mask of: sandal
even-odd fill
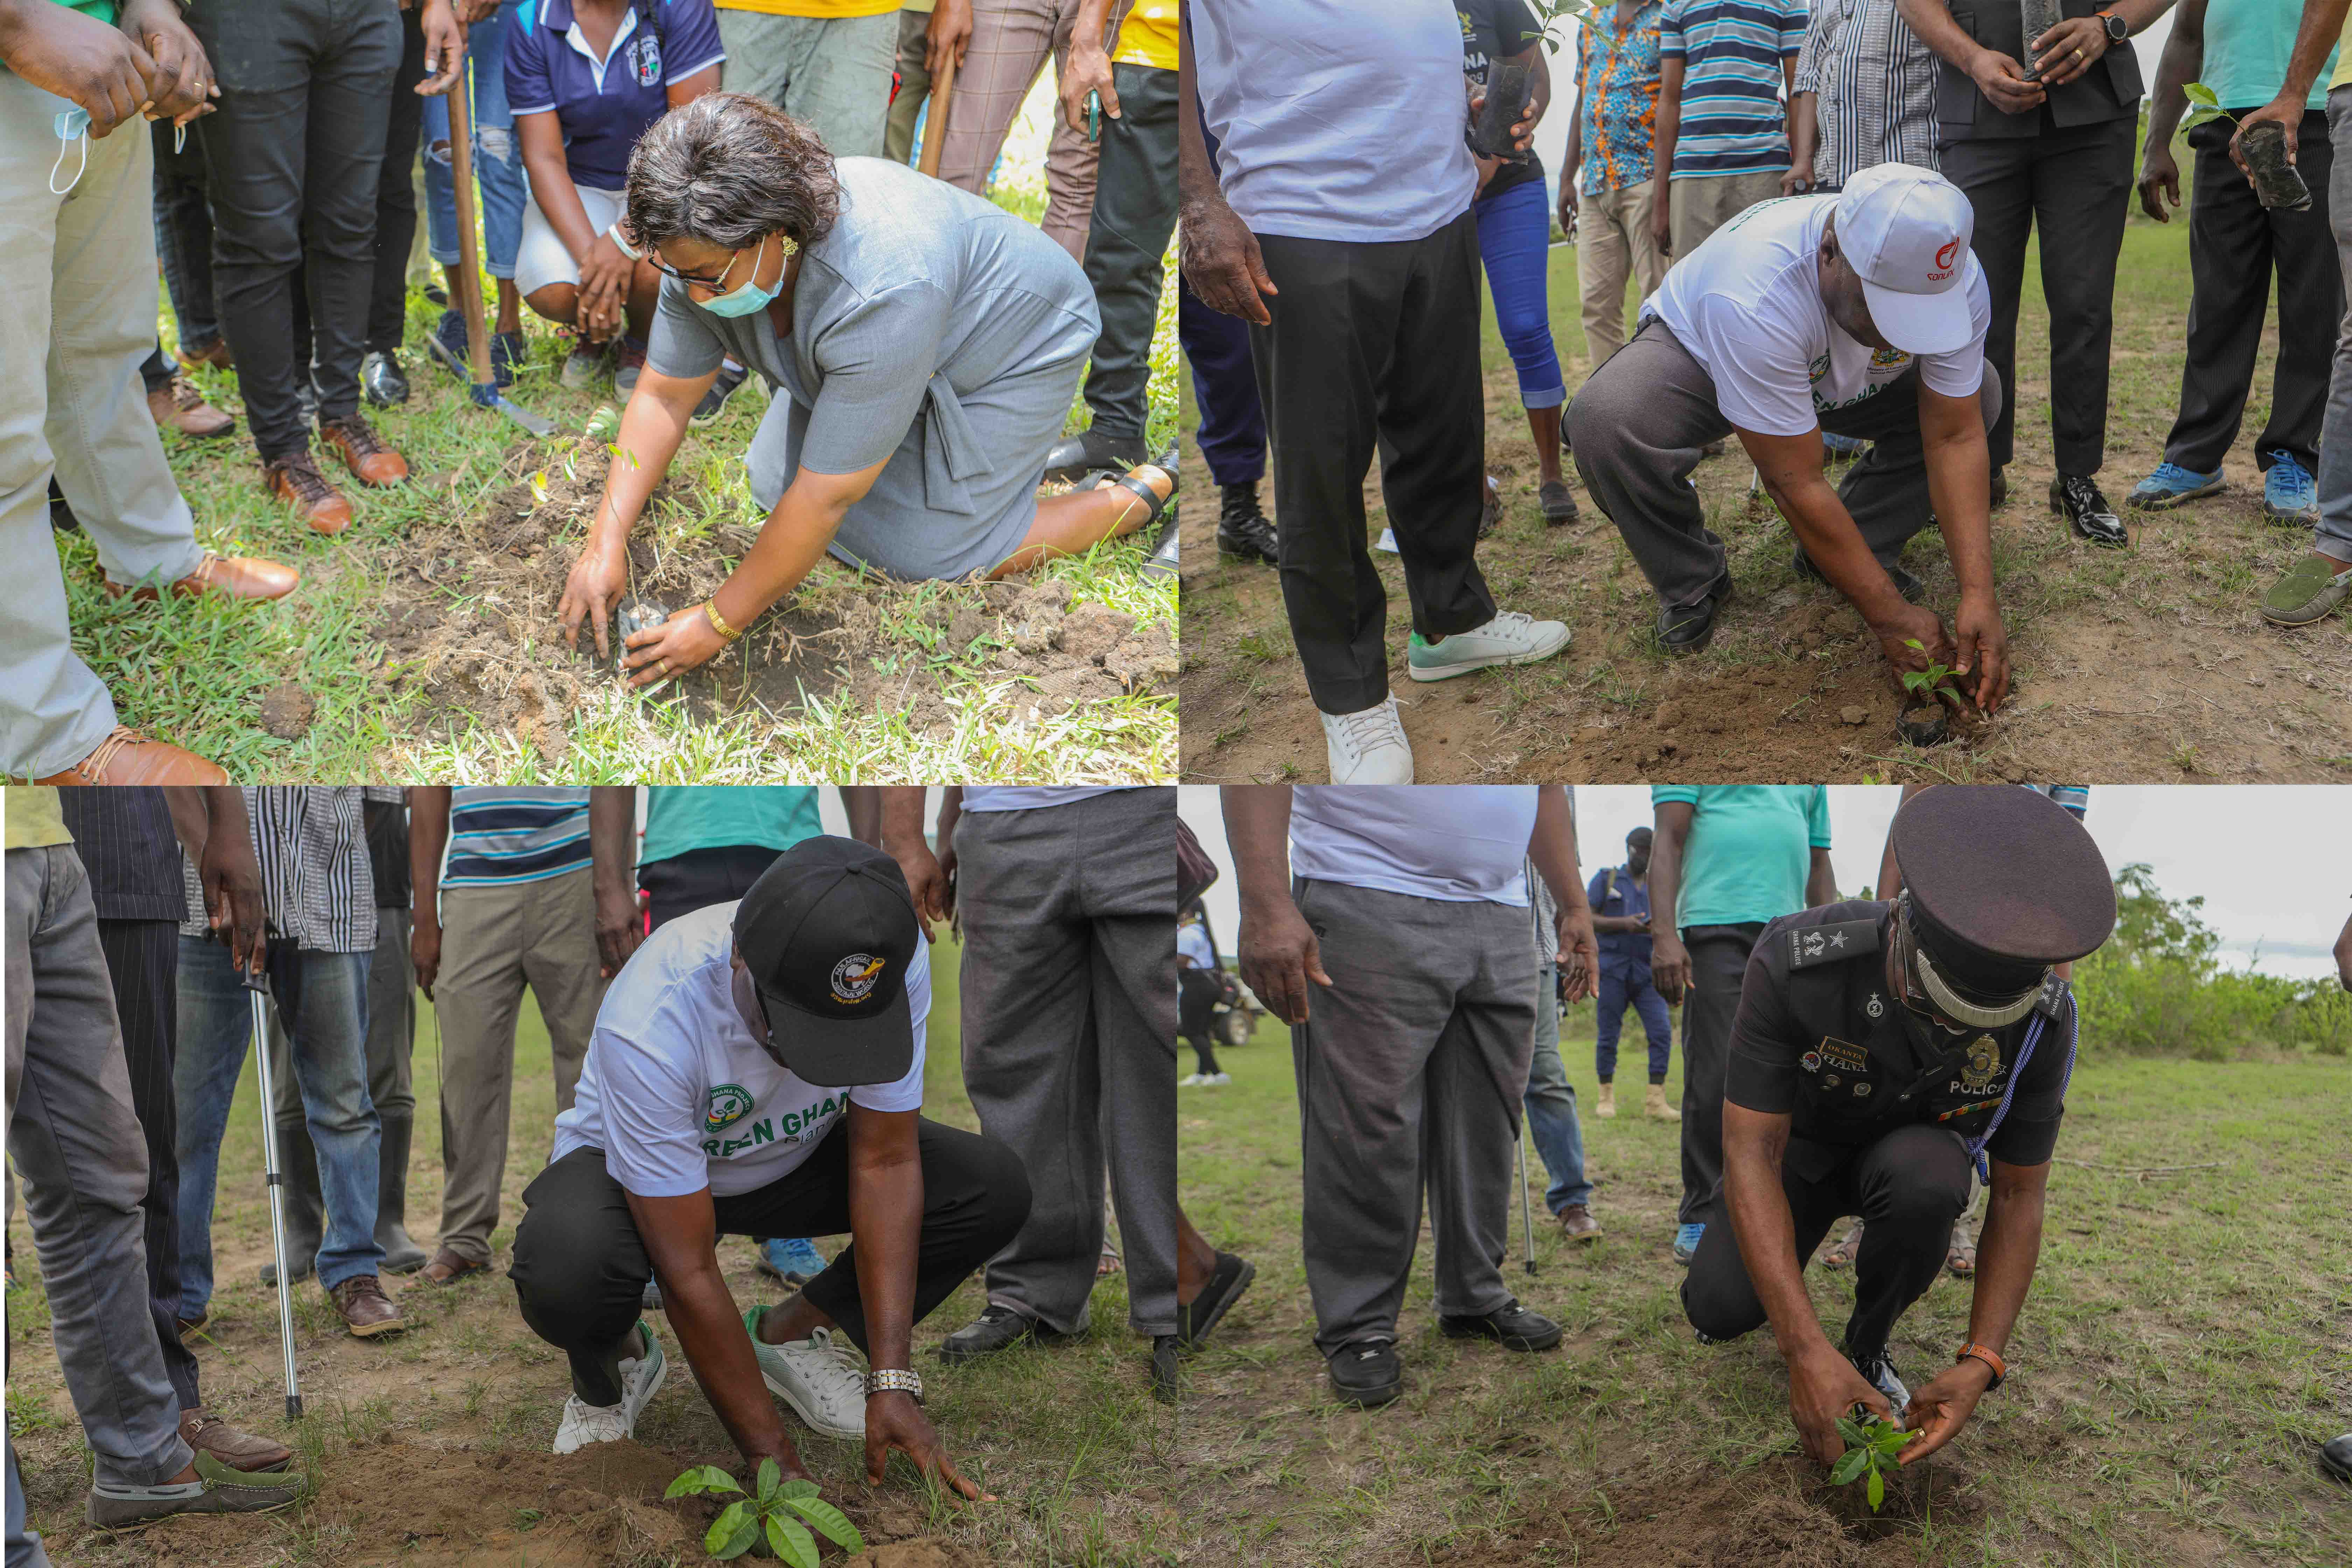
[[[1857,1254],[1864,1223],[1857,1218],[1842,1238],[1831,1247],[1822,1256],[1822,1261],[1824,1268],[1842,1269],[1852,1266]]]
[[[1114,1247],[1106,1242],[1101,1250],[1097,1264],[1097,1279],[1107,1278],[1119,1273],[1124,1266],[1119,1254]]]
[[[1952,1275],[1961,1279],[1971,1279],[1976,1272],[1977,1247],[1975,1241],[1965,1238],[1964,1233],[1957,1233],[1948,1251],[1947,1265]]]
[[[1084,490],[1115,488],[1126,489],[1142,500],[1147,509],[1144,527],[1166,519],[1163,528],[1172,527],[1175,520],[1174,505],[1181,482],[1177,457],[1172,449],[1150,464],[1140,464],[1124,474],[1116,475],[1107,470],[1093,470],[1079,480],[1076,489]],[[1171,485],[1165,498],[1156,493],[1139,473],[1144,468],[1153,468],[1168,476]],[[1122,524],[1131,513],[1131,507],[1119,517]]]

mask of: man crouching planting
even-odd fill
[[[764,1384],[822,1434],[865,1440],[868,1479],[878,1483],[892,1448],[968,1499],[983,1495],[955,1470],[926,1414],[910,1355],[910,1329],[1019,1230],[1031,1203],[1026,1172],[1003,1143],[920,1118],[930,980],[928,953],[903,876],[891,858],[850,839],[819,836],[783,852],[739,903],[715,905],[661,926],[614,978],[597,1017],[573,1108],[558,1118],[551,1163],[527,1188],[511,1271],[526,1323],[569,1355],[573,1384],[553,1447],[558,1454],[626,1436],[667,1373],[662,1346],[638,1315],[646,1284],[654,1279],[694,1375],[748,1463],[773,1458],[787,1479],[807,1475]],[[716,1254],[717,1237],[846,1234],[853,1241],[791,1300],[738,1314]]]
[[[2098,847],[2069,812],[2033,790],[1996,786],[1930,789],[1903,805],[1891,833],[1904,891],[1895,901],[1836,903],[1780,918],[1765,928],[1749,960],[1733,1033],[1723,1112],[1724,1182],[1698,1247],[1682,1293],[1688,1319],[1706,1342],[1737,1338],[1769,1321],[1789,1368],[1790,1412],[1807,1454],[1827,1466],[1843,1456],[1840,1423],[1858,1405],[1922,1434],[1899,1453],[1909,1466],[1948,1443],[2006,1374],[2009,1341],[2038,1264],[2046,1182],[2075,1057],[2076,1004],[2052,967],[2095,952],[2116,923],[2114,889]],[[1906,1390],[1887,1349],[1895,1322],[1938,1278],[1953,1226],[1969,1203],[1972,1165],[1990,1188],[1967,1340],[1916,1394]],[[1851,1213],[1866,1221],[1855,1266],[1855,1300],[1842,1349],[1832,1345],[1816,1317],[1801,1272],[1832,1223]]]

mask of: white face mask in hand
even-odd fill
[[[57,113],[53,124],[61,144],[49,178],[50,194],[63,196],[71,192],[87,168],[89,116],[87,110],[76,106]],[[79,161],[74,175],[64,187],[58,187],[56,181],[67,153],[78,142],[80,149]]]

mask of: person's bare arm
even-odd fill
[[[2170,222],[2168,209],[2180,205],[2179,171],[2170,147],[2187,107],[2185,86],[2201,71],[2206,0],[2180,0],[2149,91],[2142,165],[2136,184],[2142,210],[2158,222]]]
[[[1987,100],[2004,113],[2018,114],[2038,108],[2046,96],[2042,84],[2027,79],[2021,62],[1979,45],[1952,17],[1945,0],[1896,0],[1897,13],[1921,41],[1949,65],[1969,76]]]
[[[578,272],[575,315],[580,330],[600,339],[616,327],[635,266],[609,234],[599,235],[587,214],[565,160],[562,128],[555,110],[515,116],[515,132],[529,181],[530,197],[572,258]]]
[[[961,68],[973,32],[973,19],[971,0],[938,0],[926,32],[926,71],[934,79],[942,73],[950,58]]]
[[[568,647],[576,649],[583,622],[591,627],[600,659],[611,657],[610,616],[630,586],[627,541],[635,521],[680,447],[696,407],[717,378],[719,366],[700,377],[682,378],[665,374],[646,365],[624,409],[603,493],[559,602],[558,612]]]
[[[1678,133],[1685,67],[1682,58],[1665,58],[1661,61],[1660,87],[1654,104],[1653,136],[1653,236],[1661,256],[1671,253],[1671,175]]]
[[[955,848],[955,833],[962,813],[963,785],[943,785],[933,829],[935,851],[941,868],[944,886],[944,915],[961,930],[957,910],[957,873],[958,860]]]
[[[2049,1164],[2021,1168],[1993,1159],[1987,1214],[1979,1242],[1979,1264],[1969,1317],[1969,1340],[2002,1356],[2035,1274],[2042,1240]],[[1991,1380],[1990,1367],[1972,1357],[1959,1360],[1914,1393],[1906,1423],[1924,1435],[1903,1450],[1899,1461],[1907,1467],[1949,1443],[1964,1426]]]
[[[1810,850],[1810,860],[1806,890],[1806,904],[1808,908],[1816,908],[1838,901],[1839,897],[1829,848],[1822,847],[1812,847]]]
[[[1791,162],[1790,170],[1781,177],[1783,195],[1804,194],[1811,189],[1813,166],[1818,149],[1817,92],[1808,90],[1793,94],[1790,100]]]
[[[1221,803],[1229,847],[1234,860],[1241,916],[1236,945],[1241,977],[1271,1013],[1291,1026],[1307,1021],[1311,982],[1328,986],[1332,982],[1320,964],[1318,940],[1291,897],[1286,838],[1293,798],[1288,785],[1223,785]]]
[[[1191,38],[1189,0],[1181,0],[1180,21],[1184,46],[1180,52],[1178,123],[1181,269],[1196,295],[1210,308],[1259,325],[1271,324],[1271,313],[1264,299],[1279,293],[1266,269],[1258,241],[1227,203],[1208,154],[1196,89],[1194,54]]]
[[[1597,995],[1599,962],[1593,920],[1580,873],[1573,812],[1566,789],[1556,784],[1538,788],[1538,810],[1528,855],[1550,891],[1555,903],[1556,960],[1564,980],[1566,999],[1571,1002]]]
[[[608,979],[616,974],[645,938],[635,889],[635,792],[633,786],[593,786],[590,794],[590,827],[596,937],[601,977]]]
[[[1690,959],[1680,938],[1677,905],[1682,861],[1695,815],[1695,805],[1688,802],[1663,802],[1654,806],[1654,838],[1649,875],[1653,949],[1652,966],[1654,986],[1671,1005],[1682,1003],[1690,981]]]
[[[2029,55],[2032,57],[2039,79],[2048,88],[2061,87],[2083,76],[2100,61],[2114,46],[2099,15],[2066,17],[2037,37],[2025,41]],[[2127,37],[2140,33],[2170,7],[2174,0],[2116,0],[2100,9],[2125,21]]]
[[[2352,993],[2352,919],[2348,919],[2335,945],[2334,955],[2338,966],[2339,983],[2347,993]]]
[[[950,912],[945,874],[935,853],[924,837],[923,811],[927,791],[925,786],[889,786],[880,789],[880,847],[897,861],[907,879],[911,897],[927,940],[933,938],[931,921],[945,920]]]
[[[1108,36],[1113,0],[1082,0],[1073,26],[1072,39],[1059,79],[1058,91],[1064,120],[1074,133],[1086,134],[1085,100],[1089,90],[1098,94],[1103,116],[1116,120],[1121,116],[1109,53],[1114,41]]]
[[[448,786],[416,786],[410,788],[410,861],[413,903],[410,950],[417,986],[428,1001],[432,1001],[440,960],[441,934],[437,900],[438,883],[449,830],[451,790]]]
[[[1958,687],[1988,716],[1997,711],[2007,694],[2011,675],[2005,629],[1995,585],[1990,541],[1990,456],[1980,399],[1976,392],[1951,397],[1929,389],[1923,379],[1918,388],[1919,417],[1931,501],[1960,595],[1952,627],[1953,655],[1949,661]],[[1921,612],[1927,620],[1942,625],[1931,612]]]
[[[2248,130],[2263,121],[2277,122],[2284,134],[2284,151],[2290,165],[2297,162],[2300,126],[2313,85],[2340,39],[2352,0],[2305,0],[2284,83],[2277,96],[2269,103],[2240,119],[2231,144],[2231,156],[2242,171],[2248,169],[2242,148]]]
[[[163,790],[175,837],[197,869],[208,926],[227,945],[233,966],[250,973],[259,973],[266,955],[266,903],[242,792],[235,786],[170,786]]]
[[[1583,68],[1580,58],[1575,82],[1578,95],[1576,110],[1571,114],[1562,168],[1559,173],[1559,192],[1557,217],[1565,237],[1572,241],[1576,237],[1579,198],[1578,184],[1581,163],[1581,103],[1584,91]]]
[[[89,134],[104,138],[123,122],[147,112],[175,88],[175,80],[141,45],[114,26],[47,0],[0,0],[0,62],[32,86],[78,105],[89,116]]]

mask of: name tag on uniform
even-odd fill
[[[1850,1073],[1867,1072],[1870,1066],[1869,1054],[1865,1047],[1825,1036],[1814,1049],[1806,1053],[1799,1064],[1808,1072],[1818,1072],[1826,1068]]]

